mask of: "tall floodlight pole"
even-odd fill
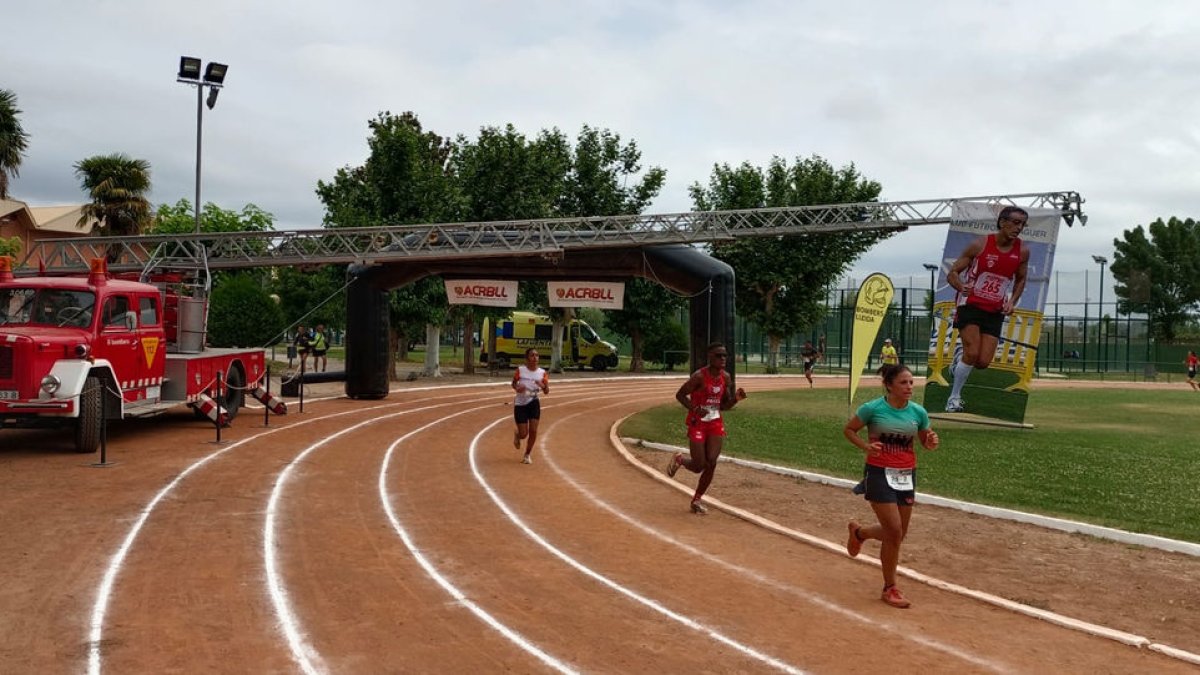
[[[936,292],[936,276],[939,266],[935,264],[926,263],[922,265],[926,270],[930,272],[930,316],[933,316]]]
[[[1098,314],[1100,321],[1100,328],[1098,332],[1098,337],[1101,347],[1101,364],[1104,370],[1107,370],[1107,332],[1105,331],[1103,309],[1104,300],[1103,296],[1104,290],[1104,272],[1107,261],[1106,257],[1097,255],[1092,255],[1093,261],[1100,265],[1100,272],[1099,307]]]
[[[203,108],[205,104],[204,89],[209,88],[207,105],[210,110],[214,107],[219,92],[222,87],[227,71],[227,65],[213,62],[208,63],[201,77],[201,59],[193,57],[181,56],[177,81],[197,88],[197,122],[196,145],[195,198],[194,210],[195,233],[201,233],[201,173]]]
[[[936,291],[936,276],[939,266],[935,264],[924,263],[923,267],[930,272],[930,305],[929,309],[930,325],[930,335],[934,334],[935,309]]]

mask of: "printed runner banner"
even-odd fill
[[[961,391],[966,414],[1020,423],[1024,421],[1030,382],[1033,375],[1061,217],[1058,210],[1050,208],[1025,208],[1029,216],[1028,223],[1021,235],[1022,246],[1029,251],[1026,286],[1012,314],[1005,317],[997,350],[989,367],[983,370],[975,369]],[[975,202],[956,202],[952,207],[951,221],[938,272],[929,345],[929,370],[923,405],[932,413],[944,411],[952,383],[952,369],[956,353],[961,353],[961,343],[953,323],[958,293],[948,285],[947,274],[954,262],[974,239],[998,232],[998,214],[1004,205]]]
[[[574,281],[567,282],[559,281],[549,281],[547,285],[549,303],[550,307],[592,307],[617,310],[623,309],[624,282]]]
[[[461,304],[483,306],[508,307],[517,307],[518,281],[482,280],[445,280],[446,293],[449,304]]]
[[[861,375],[870,358],[875,340],[894,295],[894,285],[888,277],[880,273],[873,273],[864,280],[859,289],[856,303],[853,328],[850,370],[849,403],[852,407]]]

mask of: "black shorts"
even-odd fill
[[[953,327],[960,330],[967,325],[977,325],[981,333],[1000,338],[1004,317],[1003,312],[990,312],[968,304],[964,304],[957,307]]]
[[[913,490],[897,490],[887,483],[884,468],[871,465],[864,465],[865,499],[870,502],[881,503],[894,503],[904,506],[912,506],[915,502],[915,488],[917,473],[914,467],[913,472]]]
[[[816,360],[805,360],[803,364],[804,371],[809,372],[807,371],[812,371],[815,366]]]
[[[535,398],[527,404],[514,406],[514,416],[517,424],[526,424],[529,420],[536,419],[540,419],[540,400]]]
[[[313,356],[318,357],[323,357],[327,354],[327,350],[313,350],[312,352]]]
[[[1188,369],[1187,373],[1188,379],[1195,379],[1197,371],[1195,368],[1190,368],[1192,369]]]

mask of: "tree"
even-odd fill
[[[879,230],[740,239],[711,246],[713,255],[734,267],[736,276],[736,301],[740,315],[758,325],[769,338],[768,372],[777,372],[779,344],[788,336],[817,322],[824,313],[823,293],[862,253],[894,232]],[[838,168],[815,154],[789,166],[786,160],[774,156],[765,171],[747,162],[733,168],[726,164],[714,166],[707,188],[694,183],[690,189],[695,209],[707,210],[817,205],[876,201],[882,189],[880,184],[862,177],[853,164]]]
[[[337,327],[344,328],[345,306],[345,268],[340,265],[325,265],[315,269],[288,267],[275,268],[268,286],[280,299],[280,307],[289,328],[300,322],[310,327],[320,323],[332,328]]]
[[[210,202],[205,204],[201,212],[201,231],[210,233],[217,232],[260,232],[274,230],[274,216],[252,203],[246,204],[240,212],[223,209],[214,203]],[[184,197],[173,205],[163,204],[159,205],[152,221],[146,230],[146,234],[186,234],[195,232],[194,210],[191,202]]]
[[[211,298],[208,326],[208,337],[211,345],[217,347],[241,347],[264,346],[282,332],[284,324],[283,315],[277,303],[260,283],[248,276],[233,276],[214,288]]]
[[[24,131],[19,118],[21,112],[17,107],[17,99],[15,93],[0,88],[0,199],[7,199],[9,195],[8,189],[10,176],[14,178],[19,177],[19,168],[28,145],[29,135]]]
[[[631,357],[630,372],[644,372],[644,351],[650,346],[646,343],[653,338],[658,338],[658,349],[650,349],[651,361],[662,355],[663,350],[672,350],[678,348],[672,340],[671,323],[679,324],[674,318],[675,313],[683,306],[683,299],[659,284],[640,278],[631,280],[625,284],[624,308],[608,312],[606,324],[611,330],[630,339],[631,345]],[[686,332],[682,349],[687,348]]]
[[[325,206],[325,227],[349,227],[453,221],[458,201],[448,165],[455,146],[448,139],[424,129],[414,112],[397,115],[384,111],[368,123],[371,134],[368,139],[369,155],[363,166],[339,168],[332,182],[318,181],[317,195]],[[440,297],[430,289],[442,285],[439,277],[423,282],[392,290],[389,299],[392,373],[394,377],[396,359],[406,356],[408,342],[419,334],[419,325],[426,325],[425,339],[436,356],[440,340],[440,328],[445,318],[446,306],[443,287]],[[438,368],[427,363],[426,373],[437,374]]]
[[[1174,339],[1180,327],[1187,324],[1200,302],[1200,224],[1192,219],[1180,220],[1172,216],[1166,223],[1160,218],[1149,224],[1148,230],[1141,225],[1125,231],[1120,239],[1114,239],[1114,259],[1110,267],[1114,280],[1119,312],[1144,312],[1149,316],[1152,333],[1166,342]]]
[[[80,179],[83,190],[88,194],[92,201],[81,209],[81,217],[78,224],[81,228],[92,219],[98,221],[100,229],[111,236],[138,235],[152,222],[151,206],[145,195],[150,189],[150,164],[145,160],[133,159],[123,154],[95,156],[84,159],[74,165],[76,176]]]
[[[13,235],[13,237],[5,238],[0,237],[0,256],[9,256],[18,260],[23,249],[21,238]]]
[[[648,361],[661,363],[666,370],[673,370],[675,365],[688,364],[690,359],[688,347],[689,342],[687,329],[678,320],[671,318],[652,327],[646,334],[644,351]]]

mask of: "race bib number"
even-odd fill
[[[1007,283],[1007,278],[999,275],[988,272],[982,272],[975,285],[975,294],[981,298],[991,301],[1002,301]]]
[[[910,491],[914,490],[913,475],[913,469],[907,469],[885,468],[885,477],[890,487],[898,491]]]
[[[704,415],[700,418],[702,422],[709,422],[717,420],[721,418],[721,413],[719,408],[706,407]]]

